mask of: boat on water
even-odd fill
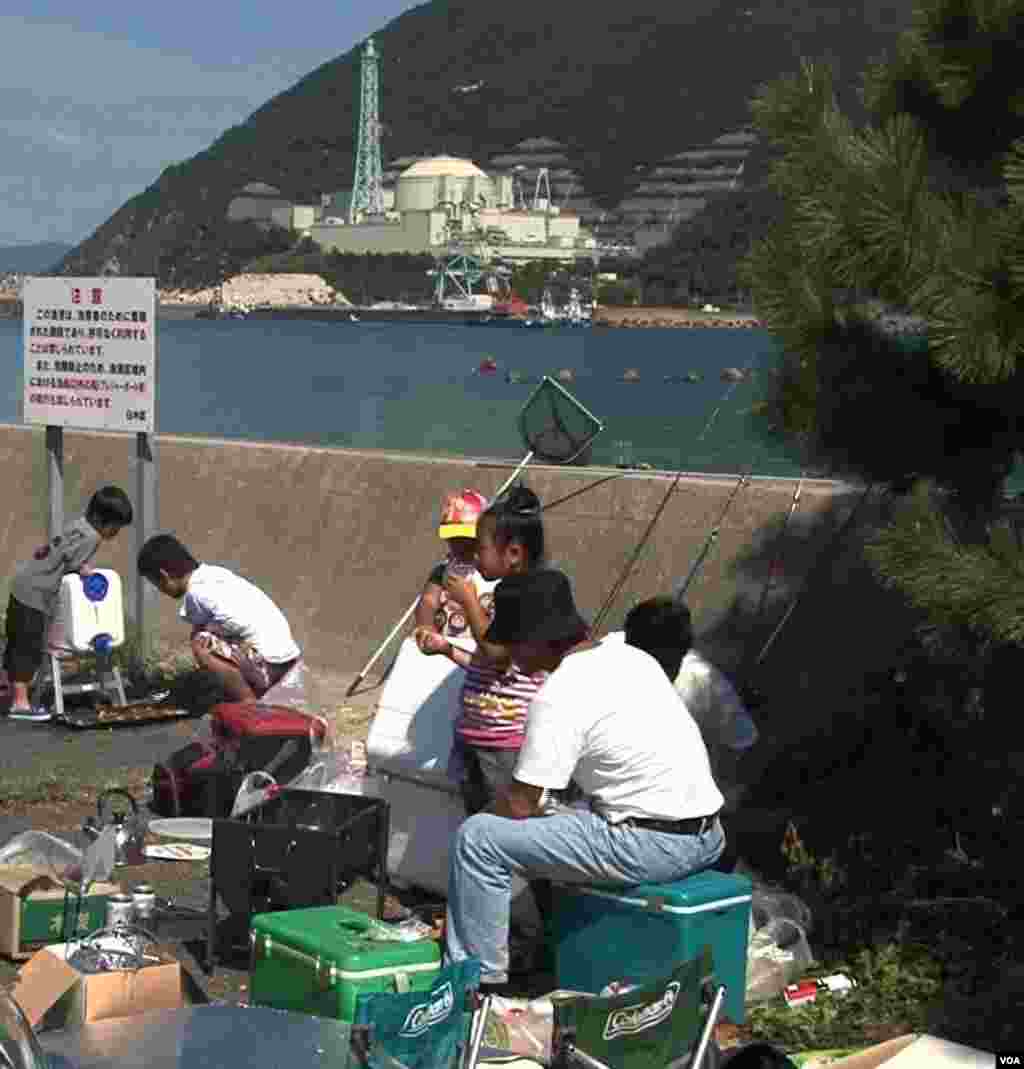
[[[570,292],[569,299],[564,312],[564,321],[569,327],[584,328],[592,326],[592,307],[584,307],[579,290],[574,288]]]
[[[520,329],[528,324],[530,307],[520,298],[513,295],[508,301],[496,302],[492,305],[491,309],[482,316],[469,317],[466,321],[467,325]]]
[[[496,373],[498,369],[497,361],[492,357],[485,357],[480,363],[478,367],[478,373],[488,375]]]

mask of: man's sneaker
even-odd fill
[[[53,718],[51,712],[43,706],[37,706],[32,708],[16,708],[12,707],[9,713],[9,719],[31,722],[41,723],[50,721]]]

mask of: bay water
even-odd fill
[[[605,424],[592,452],[592,464],[649,464],[659,469],[789,476],[798,474],[797,463],[781,449],[760,440],[750,426],[750,410],[758,395],[758,375],[770,366],[774,343],[766,331],[751,329],[509,329],[443,324],[313,322],[284,320],[158,320],[157,432],[164,433],[487,458],[521,458],[526,450],[517,426],[518,413],[536,385],[506,382],[508,371],[534,378],[568,369],[574,377],[565,387]],[[0,320],[0,423],[20,423],[22,416],[22,323],[18,320]],[[753,368],[753,376],[731,389],[721,373],[726,367]],[[488,357],[498,364],[496,374],[480,374],[479,365]],[[695,371],[701,381],[666,383],[666,376],[684,376]],[[622,381],[630,368],[639,373],[637,381]]]

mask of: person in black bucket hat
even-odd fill
[[[466,819],[456,834],[450,860],[446,938],[447,960],[480,959],[484,990],[502,991],[508,980],[508,931],[512,878],[629,886],[647,882],[668,883],[715,865],[726,842],[718,816],[724,800],[712,776],[708,755],[695,720],[686,712],[665,672],[652,656],[627,644],[597,642],[576,607],[569,579],[560,571],[545,569],[505,578],[494,592],[494,618],[485,638],[508,647],[514,662],[523,672],[549,671],[551,675],[530,704],[526,736],[511,783],[488,810]],[[544,803],[547,792],[564,790],[572,779],[582,789],[590,805],[550,812]]]
[[[560,658],[557,652],[566,641],[576,642],[589,639],[589,625],[577,612],[568,578],[562,572],[552,569],[540,569],[533,572],[510,576],[504,579],[494,591],[494,616],[485,637],[488,642],[509,646],[517,645],[520,653],[526,652],[553,662]],[[516,663],[525,670],[525,665],[517,658]]]

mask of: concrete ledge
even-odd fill
[[[284,444],[157,435],[154,444],[159,476],[161,529],[175,532],[199,558],[232,567],[261,585],[283,607],[312,664],[329,673],[356,673],[418,594],[431,566],[444,555],[436,529],[440,499],[451,489],[472,485],[490,496],[516,463],[502,458],[448,458]],[[855,540],[836,548],[832,537],[863,493],[862,488],[828,480],[805,480],[800,505],[780,548],[776,537],[793,498],[794,479],[755,476],[735,499],[688,597],[701,640],[728,668],[740,665],[765,640],[812,569],[812,582],[763,668],[766,683],[830,711],[845,704],[869,666],[884,659],[906,629],[906,619],[871,577]],[[593,618],[615,585],[665,495],[672,473],[540,466],[527,468],[526,481],[551,508],[545,516],[550,561],[570,573],[582,612]],[[607,617],[605,630],[618,627],[629,607],[643,597],[669,590],[685,577],[718,520],[739,476],[684,474]],[[0,525],[8,572],[45,537],[46,475],[42,428],[0,425],[0,457],[9,498]],[[70,430],[65,437],[65,514],[80,512],[94,489],[110,481],[134,493],[132,436]],[[126,578],[129,605],[135,577],[133,537],[128,532],[100,553]],[[187,635],[171,601],[161,598],[161,637],[183,642]],[[781,550],[782,571],[772,581],[764,614],[754,617],[776,550]],[[864,510],[864,521],[877,520],[887,506],[877,502]],[[829,713],[807,730],[827,731]]]

